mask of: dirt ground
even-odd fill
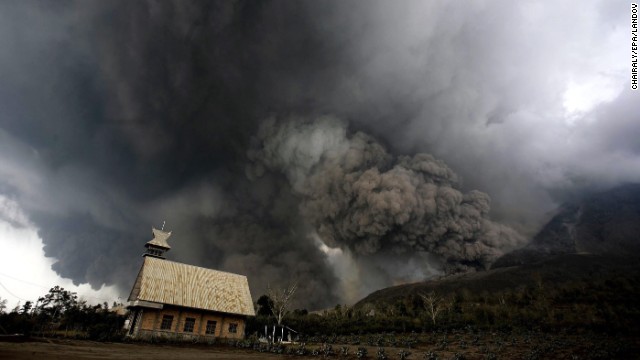
[[[443,360],[456,359],[475,360],[498,359],[625,359],[637,358],[640,349],[639,339],[633,336],[629,337],[593,335],[586,336],[548,335],[537,334],[523,337],[513,336],[499,336],[488,332],[480,339],[467,334],[461,335],[451,335],[444,340],[441,335],[430,335],[416,348],[410,350],[409,360],[420,359],[438,359]],[[54,339],[33,339],[20,343],[0,342],[0,360],[9,359],[15,360],[32,359],[73,360],[98,359],[162,360],[199,359],[317,359],[323,356],[304,356],[280,355],[222,345],[187,344],[183,345],[172,345],[137,343],[107,343],[82,340]],[[338,355],[342,345],[333,345],[334,355],[330,358],[339,359],[356,359],[356,351],[359,346],[349,345],[349,356]],[[401,348],[385,347],[386,359],[398,359]],[[366,359],[377,359],[379,348],[365,345],[368,353]],[[321,348],[319,343],[307,346],[308,351]],[[435,353],[428,357],[429,352]]]
[[[233,348],[209,346],[177,346],[149,344],[106,343],[76,340],[45,340],[41,341],[32,341],[20,343],[6,343],[0,342],[0,359],[15,360],[37,359],[66,360],[103,359],[158,360],[189,359],[227,359],[231,360],[248,359],[257,359],[282,358],[280,356]]]

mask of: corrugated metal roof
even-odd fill
[[[175,262],[152,257],[144,257],[144,262],[130,296],[129,301],[141,300],[235,314],[254,316],[255,314],[247,279],[245,276]]]
[[[147,244],[150,244],[163,247],[169,249],[171,248],[167,241],[170,236],[171,236],[171,232],[165,232],[161,230],[156,229],[152,227],[152,230],[154,237],[151,241],[147,242]]]

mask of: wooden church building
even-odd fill
[[[247,316],[255,316],[254,308],[246,276],[165,260],[164,254],[171,248],[167,241],[172,233],[152,228],[154,238],[145,245],[147,249],[143,257],[143,262],[128,299],[130,314],[128,321],[128,336],[141,339],[164,339],[194,341],[210,341],[216,338],[243,338]]]

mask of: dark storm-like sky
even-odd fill
[[[377,288],[447,272],[483,269],[501,254],[524,243],[559,203],[580,193],[640,179],[640,100],[629,88],[629,10],[626,1],[568,1],[561,4],[500,1],[466,3],[435,1],[387,2],[351,1],[67,1],[61,2],[11,1],[0,4],[0,195],[18,204],[28,219],[19,222],[4,208],[1,216],[15,225],[37,228],[47,256],[57,259],[53,270],[79,283],[115,285],[127,294],[152,226],[173,230],[171,259],[248,275],[254,297],[263,293],[267,283],[280,285],[297,278],[304,307],[319,307],[352,300]]]

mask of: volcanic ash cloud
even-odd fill
[[[486,268],[501,254],[524,243],[524,238],[509,227],[489,220],[490,200],[488,194],[475,190],[463,193],[460,188],[460,179],[444,162],[424,153],[408,156],[394,156],[373,138],[361,132],[350,135],[344,122],[331,117],[322,117],[312,121],[297,118],[283,121],[268,119],[254,139],[254,147],[248,154],[253,164],[246,169],[249,178],[259,177],[266,171],[281,172],[287,177],[295,193],[301,198],[300,211],[327,246],[347,249],[358,258],[383,253],[410,254],[420,251],[436,255],[442,259],[448,272]]]

